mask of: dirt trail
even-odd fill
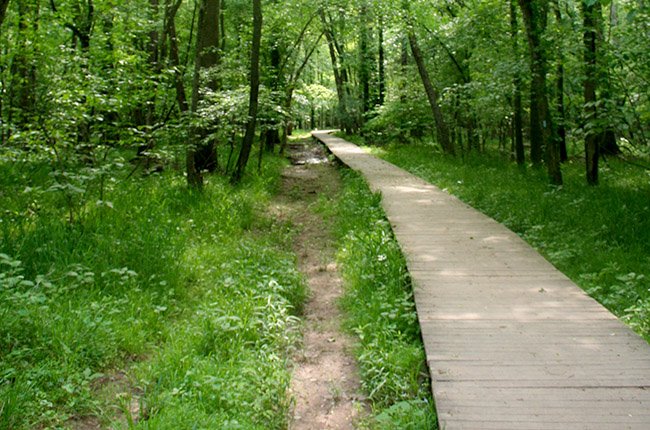
[[[365,404],[360,392],[357,366],[351,353],[352,341],[339,329],[342,316],[336,303],[342,293],[341,280],[335,261],[334,239],[327,223],[312,210],[319,198],[333,198],[341,187],[338,171],[327,160],[327,155],[322,147],[307,140],[291,144],[288,155],[294,164],[283,173],[282,190],[275,204],[278,216],[291,221],[300,231],[294,246],[300,270],[305,274],[311,293],[305,308],[304,323],[304,346],[295,358],[295,365],[291,391],[295,400],[289,430],[335,429],[352,429],[364,412]]]

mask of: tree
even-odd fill
[[[532,78],[530,91],[531,95],[530,109],[531,123],[531,159],[535,165],[540,165],[542,161],[542,150],[546,149],[546,161],[550,182],[555,185],[561,185],[563,181],[560,166],[560,158],[552,118],[549,107],[546,77],[547,71],[547,48],[544,41],[544,34],[547,26],[548,4],[547,0],[519,0],[526,29],[529,46],[530,64]]]
[[[7,8],[9,3],[9,0],[0,0],[0,26],[1,26],[4,20],[6,13]]]
[[[193,99],[197,102],[202,99],[201,88],[205,86],[207,90],[215,91],[219,86],[215,68],[220,65],[220,30],[221,0],[205,0],[199,16],[199,29],[197,37],[197,44],[196,65],[193,88]],[[197,169],[213,172],[218,168],[215,139],[211,138],[206,142],[207,130],[201,128],[199,142],[195,156]]]
[[[380,14],[378,17],[377,33],[378,33],[377,41],[378,49],[378,98],[377,102],[380,106],[384,106],[386,95],[386,76],[384,38],[384,23],[383,19]]]
[[[325,8],[321,7],[319,13],[323,27],[323,31],[326,37],[337,93],[339,101],[338,107],[339,111],[339,120],[344,131],[348,133],[353,133],[356,129],[350,107],[348,105],[348,80],[349,74],[343,61],[345,57],[344,45],[337,40],[337,35],[335,31],[334,20],[326,12]],[[342,16],[340,19],[345,20]]]
[[[513,119],[514,138],[515,156],[517,164],[522,167],[525,163],[525,152],[523,138],[523,123],[522,100],[522,82],[520,74],[516,70],[513,82],[514,89],[513,100],[513,108],[514,112]],[[515,4],[515,0],[510,0],[511,35],[512,41],[513,52],[519,52],[517,12]]]
[[[260,50],[263,18],[261,4],[261,0],[253,0],[253,35],[250,66],[250,89],[248,119],[246,130],[235,169],[231,179],[232,183],[239,183],[243,176],[251,151],[255,135],[259,96],[260,74],[259,64],[260,62]]]
[[[455,155],[455,149],[450,137],[448,128],[438,101],[439,97],[438,93],[432,83],[427,69],[424,60],[415,32],[413,23],[409,16],[408,2],[404,3],[407,18],[406,27],[407,35],[412,54],[417,66],[433,115],[437,133],[438,142],[441,146],[443,151],[451,155]]]
[[[361,103],[362,111],[365,115],[372,107],[371,92],[371,70],[374,60],[371,50],[371,44],[369,32],[369,25],[371,21],[369,6],[367,0],[363,0],[360,6],[359,27],[359,82],[361,93]]]
[[[38,30],[40,2],[36,0],[27,0],[18,3],[18,30],[19,46],[16,47],[11,68],[10,103],[11,101],[10,121],[14,122],[20,127],[26,127],[35,113],[36,103],[37,70],[35,57],[37,48],[30,42],[35,36]]]
[[[192,90],[191,112],[196,115],[199,103],[202,98],[201,90],[204,83],[208,89],[216,90],[217,81],[210,69],[218,65],[220,41],[219,36],[220,0],[202,0],[199,12],[199,21],[196,48],[195,66]],[[187,152],[187,176],[188,184],[194,188],[201,188],[203,180],[202,170],[214,171],[217,166],[217,161],[214,141],[204,142],[208,134],[206,129],[202,127],[196,127],[194,138]]]
[[[589,185],[598,185],[599,145],[599,137],[603,135],[599,131],[597,118],[598,114],[597,109],[598,65],[598,36],[600,23],[602,19],[602,12],[600,0],[582,0],[582,7],[584,30],[583,40],[584,46],[584,65],[585,69],[584,90],[584,107],[586,120],[585,133],[586,178]]]

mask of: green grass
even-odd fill
[[[72,420],[95,415],[105,427],[117,419],[129,423],[128,399],[137,398],[142,410],[136,428],[285,428],[288,414],[288,358],[298,338],[298,315],[305,295],[303,280],[295,268],[295,257],[289,251],[290,229],[262,216],[269,197],[274,190],[284,161],[269,158],[261,175],[251,174],[239,188],[232,188],[225,179],[211,178],[202,195],[188,192],[184,179],[173,172],[125,180],[129,167],[116,167],[103,177],[90,177],[85,169],[73,170],[65,187],[55,186],[49,163],[17,152],[0,155],[0,393],[0,429],[67,428]],[[104,181],[102,201],[98,201],[100,181]]]
[[[342,170],[344,188],[337,202],[324,206],[325,211],[335,217],[335,228],[339,244],[339,258],[345,283],[345,293],[342,304],[347,316],[346,326],[357,338],[359,343],[356,354],[360,367],[363,387],[372,405],[373,416],[361,425],[372,429],[430,429],[436,427],[436,420],[427,368],[410,283],[403,256],[380,206],[380,197],[371,193],[362,178],[353,172]]]
[[[650,172],[611,158],[602,167],[601,185],[594,187],[585,185],[582,161],[571,162],[563,166],[565,185],[561,188],[549,187],[545,173],[533,169],[521,170],[502,157],[485,154],[474,154],[462,160],[443,156],[426,144],[392,145],[371,149],[376,154],[443,188],[512,229],[539,251],[560,270],[566,274],[586,291],[650,341]]]

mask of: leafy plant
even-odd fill
[[[381,209],[379,196],[370,192],[361,177],[351,171],[343,171],[344,190],[335,206],[323,208],[337,217],[337,228],[339,240],[339,256],[345,281],[346,289],[342,305],[349,316],[345,326],[360,340],[356,353],[360,366],[363,386],[373,406],[374,417],[364,424],[372,428],[435,428],[436,421],[428,373],[411,286],[403,257]]]

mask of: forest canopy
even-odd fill
[[[562,184],[561,163],[571,156],[585,156],[589,183],[597,184],[600,155],[623,155],[632,159],[648,154],[650,61],[648,55],[650,5],[644,0],[399,1],[373,0],[303,2],[272,0],[260,2],[257,25],[250,2],[233,0],[157,0],[126,2],[111,0],[25,0],[1,2],[0,108],[2,148],[48,158],[63,171],[83,163],[97,167],[107,164],[115,152],[136,151],[127,157],[146,167],[183,166],[191,185],[200,186],[202,172],[219,172],[240,180],[255,131],[267,152],[282,147],[293,128],[337,127],[369,136],[375,143],[430,138],[447,154],[463,154],[495,146],[520,164],[547,165],[551,183]],[[258,56],[252,55],[259,38]]]

